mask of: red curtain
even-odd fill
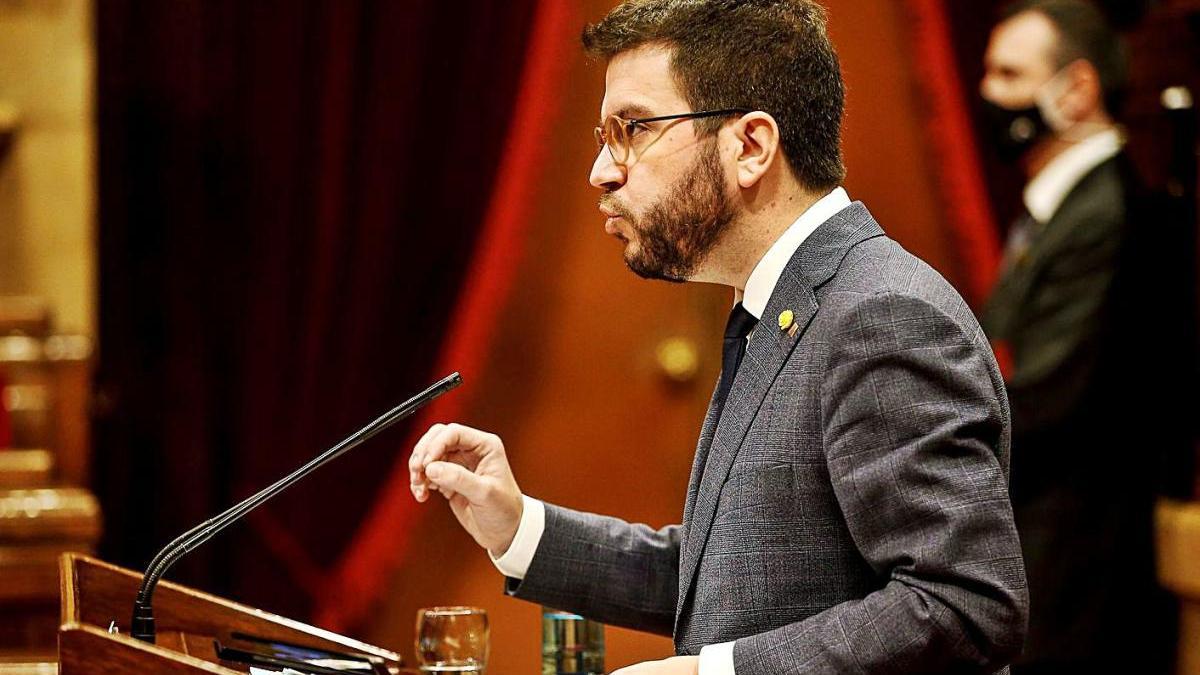
[[[172,536],[274,480],[441,375],[437,361],[468,267],[504,153],[534,9],[533,0],[462,5],[428,0],[401,2],[199,0],[161,3],[107,0],[96,5],[100,292],[96,484],[107,518],[102,554],[117,563],[140,568]],[[291,616],[306,617],[326,587],[326,575],[373,504],[410,431],[403,426],[385,434],[328,466],[186,559],[169,577]]]
[[[538,168],[552,148],[547,147],[545,129],[554,124],[570,51],[577,48],[573,35],[579,24],[573,5],[555,0],[540,0],[536,9],[513,116],[489,206],[454,315],[466,318],[447,334],[442,347],[439,373],[459,369],[469,373],[480,371],[512,288],[520,256],[519,245],[530,216],[530,196],[541,178]],[[404,535],[417,515],[416,504],[411,496],[406,462],[396,461],[385,488],[332,573],[330,592],[317,609],[316,622],[343,631],[361,621],[384,589],[387,578],[411,542]],[[435,421],[459,419],[473,388],[468,381],[459,396],[440,398],[423,413],[404,447],[412,447],[426,428]]]
[[[972,83],[962,81],[954,50],[951,23],[942,0],[907,0],[907,9],[912,22],[912,44],[914,62],[928,111],[925,136],[935,162],[940,200],[960,262],[961,292],[973,306],[980,307],[988,296],[995,281],[1000,255],[1000,245],[986,181],[975,142],[969,102],[974,101]]]

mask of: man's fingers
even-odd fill
[[[410,481],[410,489],[416,500],[420,502],[427,501],[429,494],[429,487],[424,475],[424,457],[429,446],[440,432],[446,427],[442,424],[433,424],[423,435],[415,445],[409,459]]]
[[[497,436],[468,426],[454,423],[448,425],[438,424],[431,426],[416,444],[409,459],[410,489],[417,501],[424,502],[429,498],[431,489],[430,479],[425,469],[436,462],[455,462],[464,466],[469,471],[474,469],[483,458],[495,453],[503,453],[503,444]],[[441,491],[448,497],[456,489]]]
[[[409,463],[410,473],[417,474],[421,472],[426,463],[424,457],[433,441],[447,426],[439,423],[431,426],[423,435],[414,446],[413,451],[410,456]]]
[[[426,466],[425,473],[430,482],[438,489],[460,494],[470,502],[475,504],[482,503],[490,489],[486,482],[464,467],[455,463],[442,461],[438,461]]]
[[[431,462],[443,460],[447,454],[455,452],[471,453],[481,457],[491,451],[502,447],[498,438],[493,434],[456,423],[452,423],[444,426],[429,444],[428,450],[423,457],[424,465],[428,466]]]
[[[410,461],[410,471],[418,473],[431,463],[442,460],[449,454],[460,451],[473,449],[471,442],[476,439],[476,434],[484,433],[458,424],[434,424],[415,446]]]

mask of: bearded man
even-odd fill
[[[862,203],[849,201],[839,147],[844,87],[821,7],[806,0],[637,0],[622,4],[583,33],[584,48],[607,62],[606,87],[595,135],[600,146],[591,173],[607,232],[622,242],[627,266],[646,278],[725,284],[734,290],[722,371],[700,435],[681,524],[658,529],[541,502],[520,493],[499,437],[458,424],[432,426],[410,457],[412,491],[419,502],[440,491],[464,526],[506,576],[509,594],[614,624],[674,636],[677,656],[620,670],[620,674],[954,673],[1003,671],[1023,642],[1027,602],[1022,561],[1007,490],[1009,416],[1003,383],[986,339],[966,304],[942,277],[887,237]]]

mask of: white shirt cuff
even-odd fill
[[[701,649],[699,657],[698,675],[735,675],[733,654],[734,648],[734,641],[705,646]]]
[[[524,579],[545,530],[545,510],[544,503],[536,499],[523,495],[523,512],[517,531],[509,548],[501,557],[497,558],[488,553],[490,559],[497,569],[508,578]]]

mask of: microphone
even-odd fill
[[[168,568],[179,559],[226,527],[318,468],[364,442],[395,423],[406,418],[435,399],[459,386],[463,380],[458,372],[454,372],[379,417],[285,477],[220,514],[203,522],[170,542],[153,558],[144,575],[134,606],[131,635],[141,641],[155,643],[155,626],[152,607],[152,598],[156,585]]]

